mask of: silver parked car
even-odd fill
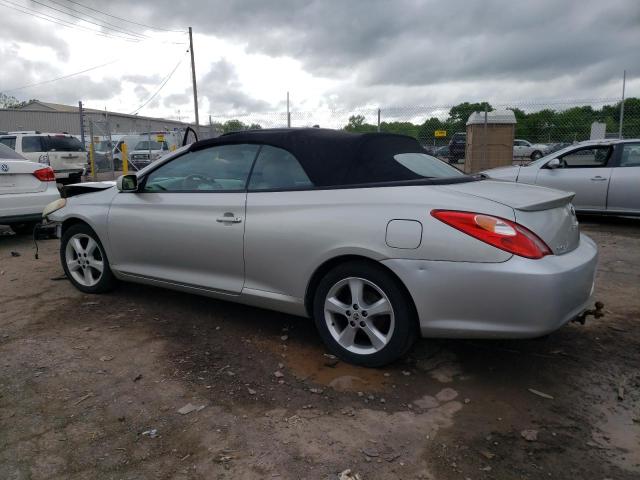
[[[569,146],[546,156],[526,166],[514,166],[502,167],[482,172],[491,178],[545,186],[575,192],[574,205],[578,212],[621,215],[640,215],[640,138],[631,140],[608,140],[588,141]]]
[[[98,293],[110,290],[118,279],[177,289],[313,318],[320,334],[329,349],[344,360],[370,367],[392,362],[409,349],[417,335],[428,337],[524,338],[545,335],[580,315],[590,304],[598,253],[594,242],[580,233],[569,194],[546,188],[485,180],[479,176],[469,176],[426,154],[414,138],[389,134],[358,134],[322,129],[282,129],[234,133],[186,146],[133,175],[122,176],[116,184],[84,184],[68,187],[66,205],[45,209],[45,217],[61,225],[61,264],[72,283],[83,292]]]

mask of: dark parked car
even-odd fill
[[[466,139],[466,132],[457,132],[453,134],[449,143],[449,163],[458,163],[460,159],[464,159],[465,155]]]
[[[450,150],[448,145],[447,145],[436,148],[432,154],[438,158],[443,159],[449,159],[450,154]]]

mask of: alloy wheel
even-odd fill
[[[395,329],[395,319],[393,307],[388,297],[383,290],[372,282],[363,278],[355,277],[347,277],[334,284],[327,294],[324,305],[324,316],[329,332],[339,345],[350,352],[361,355],[372,354],[382,350],[390,341]]]
[[[65,251],[65,259],[68,270],[75,281],[81,285],[87,287],[91,287],[97,284],[100,280],[103,274],[104,268],[104,256],[100,247],[96,240],[84,233],[77,233],[71,237],[67,243]]]

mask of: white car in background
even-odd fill
[[[605,139],[584,141],[554,152],[527,165],[501,167],[481,172],[489,178],[548,187],[575,193],[573,204],[577,212],[616,215],[640,215],[640,139]]]
[[[81,177],[85,172],[88,158],[84,147],[80,141],[72,135],[61,133],[43,133],[35,131],[19,131],[0,136],[0,142],[20,154],[27,159],[42,164],[51,166],[55,173],[56,181],[60,183],[77,183],[81,181]]]
[[[137,170],[147,166],[154,161],[160,158],[170,152],[168,143],[164,141],[159,142],[154,140],[141,140],[136,145],[133,151],[129,152],[129,160]]]
[[[514,159],[525,159],[536,160],[540,158],[548,153],[550,149],[548,145],[542,144],[533,144],[526,140],[519,139],[515,139],[513,145],[513,155]]]
[[[31,233],[36,223],[41,221],[44,206],[61,198],[56,185],[54,173],[51,167],[30,161],[25,158],[5,145],[0,144],[0,224],[8,225],[17,233]]]

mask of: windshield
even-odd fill
[[[161,143],[154,141],[141,141],[136,144],[135,150],[165,150],[169,149],[166,146],[166,142]]]
[[[109,141],[101,141],[96,144],[95,145],[95,150],[98,151],[109,151],[111,150]]]
[[[434,157],[423,153],[403,153],[394,155],[393,159],[404,167],[421,176],[427,178],[447,178],[465,175],[461,171]]]
[[[65,136],[62,135],[58,136],[47,136],[47,151],[77,152],[84,151],[83,145],[77,138],[70,136]]]
[[[0,143],[0,159],[7,159],[27,160],[12,149],[2,143]]]

